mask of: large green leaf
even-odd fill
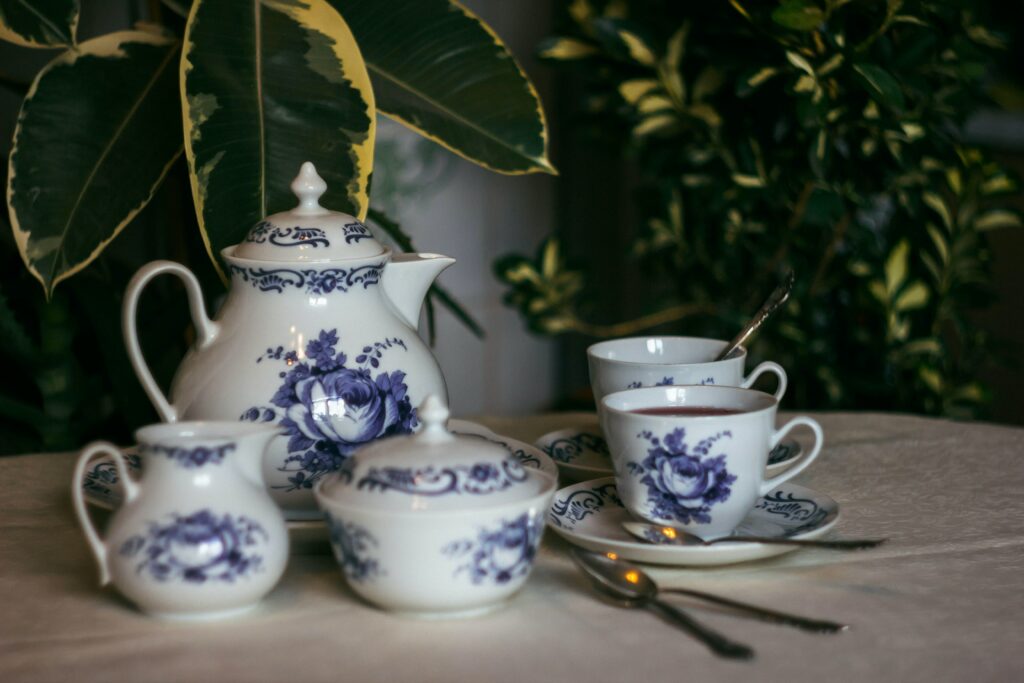
[[[544,115],[536,91],[498,37],[484,22],[453,0],[409,0],[400,4],[373,0],[330,0],[345,18],[360,43],[371,77],[380,111],[465,158],[487,168],[504,173],[555,172],[547,157],[547,133]]]
[[[27,47],[46,48],[65,46],[70,46],[74,44],[79,11],[79,0],[0,0],[0,39]]]
[[[9,162],[7,201],[14,236],[24,261],[49,294],[58,283],[88,265],[149,201],[159,183],[182,150],[176,66],[179,47],[175,40],[146,32],[129,31],[111,34],[85,42],[52,61],[37,76],[23,104],[16,127]]]
[[[304,161],[312,161],[329,186],[322,204],[365,218],[375,132],[375,106],[369,78],[353,36],[341,16],[323,0],[195,0],[189,16],[181,65],[186,150],[199,222],[208,250],[219,269],[218,252],[224,247],[241,241],[251,226],[267,214],[293,208],[296,200],[288,187]]]

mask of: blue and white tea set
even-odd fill
[[[833,500],[784,481],[809,465],[821,449],[822,431],[811,418],[798,418],[775,432],[775,410],[787,384],[784,370],[765,362],[744,378],[745,352],[725,361],[707,362],[725,342],[679,337],[625,339],[597,344],[587,352],[599,416],[525,444],[447,415],[447,388],[439,366],[416,332],[421,303],[432,281],[455,260],[436,254],[391,254],[357,218],[319,206],[326,184],[306,162],[292,185],[299,205],[258,222],[243,241],[221,252],[231,274],[231,292],[213,320],[207,316],[198,280],[183,265],[163,260],[146,265],[134,276],[125,295],[123,325],[130,361],[163,422],[137,431],[138,449],[119,449],[103,441],[88,445],[79,456],[72,487],[75,509],[100,570],[101,584],[111,583],[144,612],[164,618],[203,620],[237,615],[255,608],[282,576],[289,556],[289,530],[305,525],[325,530],[339,565],[353,591],[371,604],[402,614],[444,616],[484,613],[506,602],[528,579],[546,524],[576,545],[642,561],[669,564],[718,564],[768,556],[785,548],[729,543],[701,548],[654,545],[627,537],[619,524],[633,516],[715,537],[740,529],[779,537],[812,538],[827,532],[839,512]],[[145,285],[160,274],[176,275],[185,285],[197,337],[165,397],[145,364],[136,334],[135,310]],[[782,436],[798,423],[809,426],[818,438],[809,454]],[[101,537],[90,520],[86,503],[116,509]],[[780,382],[775,397],[747,389],[762,372],[773,372]],[[694,416],[656,413],[692,407],[713,408],[724,414]],[[558,474],[579,482],[558,490]]]

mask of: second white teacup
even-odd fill
[[[787,388],[787,376],[782,366],[770,361],[762,362],[745,377],[744,372],[747,353],[743,346],[733,357],[720,361],[712,360],[729,342],[715,339],[676,336],[623,338],[596,343],[587,349],[589,373],[595,401],[600,411],[601,401],[607,394],[633,388],[673,385],[710,385],[749,388],[762,373],[771,372],[777,376],[778,384],[774,394],[775,398],[781,400]]]
[[[629,390],[610,394],[602,400],[600,416],[613,461],[619,497],[631,514],[654,523],[681,527],[707,540],[726,536],[736,528],[753,507],[757,500],[805,469],[819,455],[823,442],[823,432],[816,421],[806,416],[795,417],[778,430],[774,428],[778,401],[770,395],[748,389],[710,386],[667,386]],[[765,480],[768,453],[797,425],[807,425],[815,434],[815,446],[783,474]]]

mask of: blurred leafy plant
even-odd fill
[[[128,428],[152,417],[130,375],[118,332],[120,294],[130,274],[147,260],[163,257],[184,261],[206,281],[226,283],[218,252],[239,241],[259,219],[295,205],[288,187],[302,160],[313,160],[329,185],[324,204],[356,215],[401,249],[413,250],[412,237],[369,202],[378,112],[447,150],[500,174],[554,173],[547,157],[546,123],[535,89],[492,29],[455,0],[409,0],[399,5],[371,0],[170,0],[148,3],[148,20],[114,33],[79,39],[79,0],[0,0],[0,40],[28,50],[55,50],[55,56],[27,84],[0,72],[0,86],[23,97],[6,164],[7,229],[0,253],[6,263],[16,254],[25,267],[6,267],[0,277],[0,329],[19,367],[6,374],[0,390],[0,452],[70,448],[99,433],[126,439]],[[163,353],[175,364],[188,346],[181,297],[159,293],[158,320],[145,333],[159,349],[158,376]],[[477,335],[483,332],[452,295],[434,286],[426,302],[432,336],[434,303],[447,307]],[[123,232],[136,223],[147,232],[124,244]],[[76,276],[74,291],[57,291],[58,284]],[[211,300],[223,295],[223,287],[204,287]],[[166,216],[148,209],[157,197]],[[28,274],[42,285],[41,290],[26,284]],[[194,216],[176,207],[195,204]]]
[[[496,272],[510,288],[506,298],[538,333],[618,336],[650,329],[729,337],[788,267],[798,272],[797,291],[782,316],[764,331],[753,349],[784,364],[794,378],[790,392],[801,406],[901,409],[966,417],[982,411],[990,396],[976,377],[991,357],[992,340],[972,325],[971,314],[992,301],[987,230],[1021,227],[1021,216],[1005,204],[1019,186],[1007,171],[961,140],[964,119],[984,102],[985,75],[1004,38],[983,23],[984,4],[969,2],[803,0],[684,3],[667,1],[573,0],[567,4],[566,31],[541,43],[539,56],[571,69],[586,85],[580,129],[626,146],[637,176],[636,207],[644,225],[632,233],[632,267],[643,274],[643,291],[632,299],[638,318],[610,324],[594,322],[588,314],[610,307],[587,296],[595,279],[621,276],[573,269],[558,254],[567,250],[582,259],[587,247],[551,236],[535,259],[513,254],[496,262]]]

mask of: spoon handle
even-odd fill
[[[775,289],[749,322],[721,351],[714,361],[720,361],[728,358],[735,352],[736,348],[742,344],[769,318],[785,303],[791,292],[796,277],[791,270],[787,275],[786,280]]]
[[[852,539],[830,540],[790,539],[772,537],[743,536],[725,537],[703,542],[707,545],[723,542],[752,542],[768,544],[786,545],[841,550],[855,550],[875,548],[889,539]]]
[[[746,660],[754,657],[754,651],[748,646],[731,640],[717,632],[701,624],[681,610],[660,600],[655,599],[645,603],[648,608],[659,613],[668,618],[678,626],[702,642],[713,652],[717,655],[724,658]]]
[[[737,601],[700,591],[682,588],[661,588],[660,593],[672,593],[684,595],[699,599],[707,602],[721,605],[756,617],[764,621],[788,625],[807,631],[822,633],[833,633],[845,630],[849,627],[844,624],[823,620],[817,620],[761,607],[752,604]]]

